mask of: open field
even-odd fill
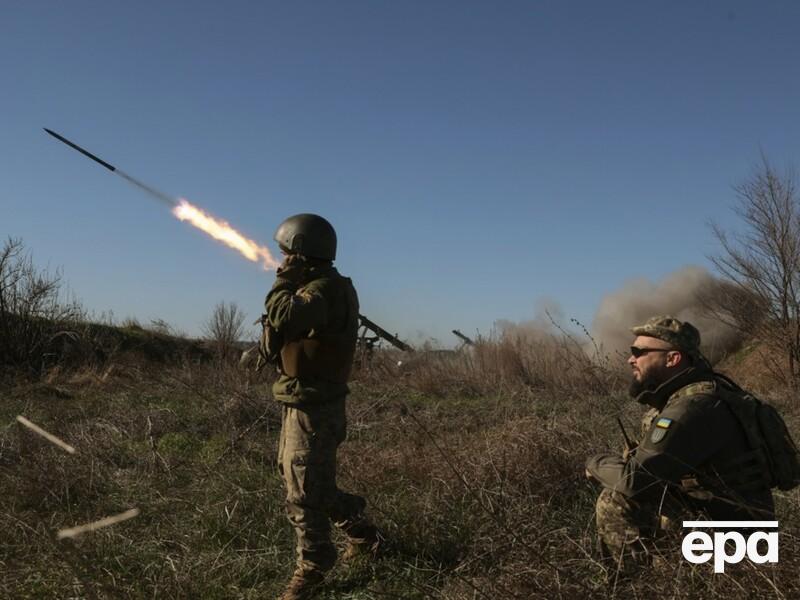
[[[778,517],[781,523],[780,563],[775,567],[744,564],[715,577],[709,564],[694,567],[675,555],[656,572],[625,580],[597,560],[593,524],[595,488],[582,477],[585,457],[622,444],[614,418],[620,413],[633,433],[642,410],[624,395],[624,377],[606,362],[581,358],[573,344],[550,337],[534,345],[511,339],[486,342],[471,354],[423,357],[407,371],[397,372],[392,355],[381,353],[369,368],[356,372],[349,404],[349,440],[340,451],[340,486],[367,496],[371,514],[389,538],[384,555],[376,561],[337,566],[323,589],[322,599],[432,598],[453,599],[635,597],[705,598],[798,597],[800,593],[800,492],[778,493]],[[293,569],[293,535],[283,514],[282,485],[274,465],[280,409],[269,397],[269,377],[245,372],[236,365],[194,360],[162,362],[143,358],[80,369],[52,370],[41,380],[6,380],[0,405],[0,561],[0,598],[269,598],[277,595]],[[70,540],[56,541],[56,531],[133,508],[141,509],[138,518]],[[73,456],[19,426],[14,419],[20,413],[77,448]],[[794,432],[800,431],[800,406],[786,403],[783,410]]]

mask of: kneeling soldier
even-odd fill
[[[689,323],[666,316],[652,318],[645,324],[632,329],[635,337],[628,362],[634,372],[629,392],[637,401],[651,407],[643,420],[642,443],[621,455],[596,455],[586,462],[586,476],[604,486],[596,504],[596,521],[602,552],[628,569],[650,561],[657,547],[657,538],[685,517],[702,512],[715,520],[772,520],[774,515],[769,464],[764,449],[754,447],[743,424],[733,407],[746,394],[728,379],[714,372],[700,352],[700,333]]]

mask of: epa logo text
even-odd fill
[[[682,543],[682,552],[685,559],[694,564],[706,563],[713,558],[714,573],[724,573],[725,564],[737,564],[745,558],[756,564],[777,563],[779,554],[778,543],[778,521],[683,521],[683,528],[713,528],[717,530],[711,535],[704,531],[693,531],[685,536]],[[738,529],[755,529],[747,538]],[[766,552],[761,554],[758,542],[766,542]],[[775,529],[772,531],[764,531],[764,529]],[[728,529],[733,531],[718,531]]]

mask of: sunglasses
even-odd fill
[[[672,349],[650,348],[646,348],[631,346],[629,351],[634,358],[638,358],[650,352],[668,352],[675,351]]]

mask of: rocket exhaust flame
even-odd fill
[[[47,133],[91,159],[145,192],[157,200],[171,208],[173,215],[182,221],[187,221],[213,238],[240,252],[243,256],[254,262],[260,262],[265,270],[276,269],[280,263],[272,257],[269,249],[247,238],[237,231],[226,222],[212,216],[183,199],[176,199],[136,179],[50,129],[44,128]]]
[[[253,262],[260,262],[265,270],[275,269],[279,264],[272,256],[268,248],[259,245],[252,240],[247,238],[237,231],[226,222],[215,218],[181,197],[171,211],[180,221],[187,221],[192,225],[203,231],[215,239],[236,250]]]

